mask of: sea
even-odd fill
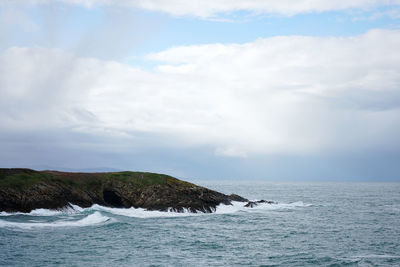
[[[198,184],[227,194],[235,193],[252,200],[272,200],[277,204],[262,204],[254,208],[245,208],[242,203],[236,202],[231,205],[220,205],[213,214],[162,212],[131,208],[127,209],[111,208],[95,205],[89,208],[82,208],[77,206],[59,211],[39,209],[28,213],[10,213],[0,212],[0,266],[7,266],[277,266],[400,266],[400,183],[283,183],[261,182],[198,182]]]

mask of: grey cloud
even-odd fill
[[[139,143],[134,137],[141,134],[150,136],[144,144],[156,143],[158,147],[178,147],[182,148],[213,147],[216,155],[245,158],[254,155],[276,155],[287,154],[306,155],[331,151],[347,152],[389,148],[400,149],[398,138],[400,127],[399,90],[400,54],[395,52],[400,45],[400,35],[398,31],[374,30],[362,35],[348,38],[325,38],[292,36],[261,39],[249,43],[225,45],[217,44],[177,47],[147,56],[152,60],[160,62],[154,71],[147,71],[117,62],[81,57],[55,49],[37,48],[11,48],[0,55],[0,101],[2,108],[0,119],[4,130],[41,130],[63,129],[75,133],[122,139],[131,144]],[[112,148],[104,146],[104,150]]]
[[[89,135],[72,134],[64,131],[54,130],[53,131],[19,132],[0,132],[0,144],[2,148],[0,155],[0,167],[26,167],[38,169],[54,169],[66,171],[109,171],[120,170],[149,171],[169,174],[191,181],[219,180],[236,181],[250,180],[291,181],[399,181],[400,167],[397,160],[400,156],[399,151],[381,150],[375,150],[368,153],[329,154],[310,156],[295,156],[285,155],[263,156],[244,158],[226,158],[213,155],[213,149],[209,147],[182,149],[177,148],[147,147],[138,148],[132,147],[122,152],[93,149],[82,144],[93,141],[93,137]],[[109,140],[97,139],[97,143],[110,142],[115,144],[118,140]],[[67,145],[62,144],[67,141]],[[75,146],[70,145],[75,142]]]

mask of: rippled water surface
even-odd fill
[[[400,266],[400,183],[274,183],[220,184],[203,183],[204,186],[226,193],[237,193],[250,199],[276,200],[279,204],[261,205],[253,209],[243,208],[241,203],[236,203],[232,206],[219,206],[216,214],[200,214],[151,212],[140,209],[115,209],[96,206],[86,209],[76,208],[63,211],[36,210],[28,214],[18,214],[0,213],[0,265],[5,266],[146,266],[313,266]]]

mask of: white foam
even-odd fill
[[[162,211],[152,211],[141,208],[116,208],[106,207],[95,204],[91,207],[84,210],[90,210],[107,212],[116,215],[139,218],[146,218],[169,217],[196,216],[210,213],[205,213],[201,212],[195,213],[190,212],[186,209],[184,209],[184,212],[175,212],[171,210],[173,209],[168,209],[168,212]],[[244,207],[247,202],[242,202],[232,201],[232,205],[228,205],[222,204],[218,205],[216,209],[214,214],[229,214],[239,212],[251,212],[265,210],[292,210],[301,207],[307,207],[312,205],[310,204],[306,204],[301,201],[290,203],[274,203],[276,204],[261,203],[256,206],[252,208]]]
[[[89,210],[102,211],[114,214],[115,215],[119,215],[128,217],[143,218],[169,217],[173,217],[190,216],[199,215],[199,213],[190,213],[188,210],[184,209],[184,212],[175,212],[171,211],[171,210],[167,212],[161,211],[152,211],[141,208],[114,208],[106,207],[95,204],[91,207],[87,209]]]
[[[69,203],[70,207],[68,209],[74,213],[74,212],[78,213],[76,212],[81,212],[85,209],[81,207],[80,206]]]
[[[222,204],[218,206],[217,205],[216,213],[219,214],[227,214],[239,212],[248,212],[266,210],[290,210],[295,209],[301,207],[308,207],[312,205],[310,204],[306,204],[301,201],[290,203],[275,203],[271,204],[267,203],[260,203],[252,208],[246,207],[243,206],[247,203],[243,202],[237,202],[233,201],[231,205],[226,205]]]
[[[65,214],[72,214],[82,212],[84,209],[78,206],[73,204],[68,204],[71,205],[58,210],[42,209],[35,209],[28,213],[18,212],[0,212],[0,216],[10,216],[18,215],[39,216],[55,216]]]
[[[34,216],[47,216],[68,215],[75,214],[87,211],[105,212],[121,216],[140,218],[174,217],[191,216],[197,216],[205,213],[200,212],[196,213],[189,212],[186,208],[183,212],[175,212],[171,209],[168,209],[168,212],[160,211],[152,211],[141,208],[114,208],[102,206],[95,204],[89,208],[82,208],[71,203],[70,206],[60,210],[37,209],[32,211],[29,213],[11,213],[1,212],[0,216],[8,216],[20,214]],[[258,212],[264,210],[290,210],[298,208],[311,206],[311,204],[305,204],[301,201],[290,203],[274,203],[276,204],[261,203],[252,208],[243,207],[247,202],[240,202],[232,201],[232,205],[227,205],[221,204],[217,206],[214,214],[230,214],[238,212]],[[62,225],[63,220],[58,225]]]
[[[241,211],[245,209],[244,206],[246,203],[244,202],[240,202],[232,201],[232,205],[229,205],[221,204],[216,207],[216,209],[215,213],[218,214],[226,214],[235,213],[239,211]]]
[[[301,201],[296,201],[298,202],[286,203],[268,204],[264,203],[259,207],[270,207],[274,209],[293,209],[301,207],[308,207],[312,206],[312,204],[304,203]]]
[[[93,225],[100,224],[104,223],[110,220],[110,218],[101,214],[100,212],[96,212],[91,214],[84,218],[79,220],[60,220],[52,222],[28,222],[30,223],[13,222],[2,220],[0,220],[0,227],[11,228],[29,229],[36,228],[41,228],[64,227],[81,227]]]

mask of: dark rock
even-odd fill
[[[104,202],[111,206],[120,208],[124,206],[122,202],[121,198],[115,191],[104,189],[103,192],[103,196]]]
[[[262,203],[269,204],[276,204],[276,202],[272,201],[260,200],[258,201],[250,201],[245,205],[243,206],[246,207],[252,208],[256,206],[257,206]]]
[[[231,194],[230,196],[229,194],[229,199],[232,201],[244,202],[248,202],[249,200],[240,196],[236,194]]]

